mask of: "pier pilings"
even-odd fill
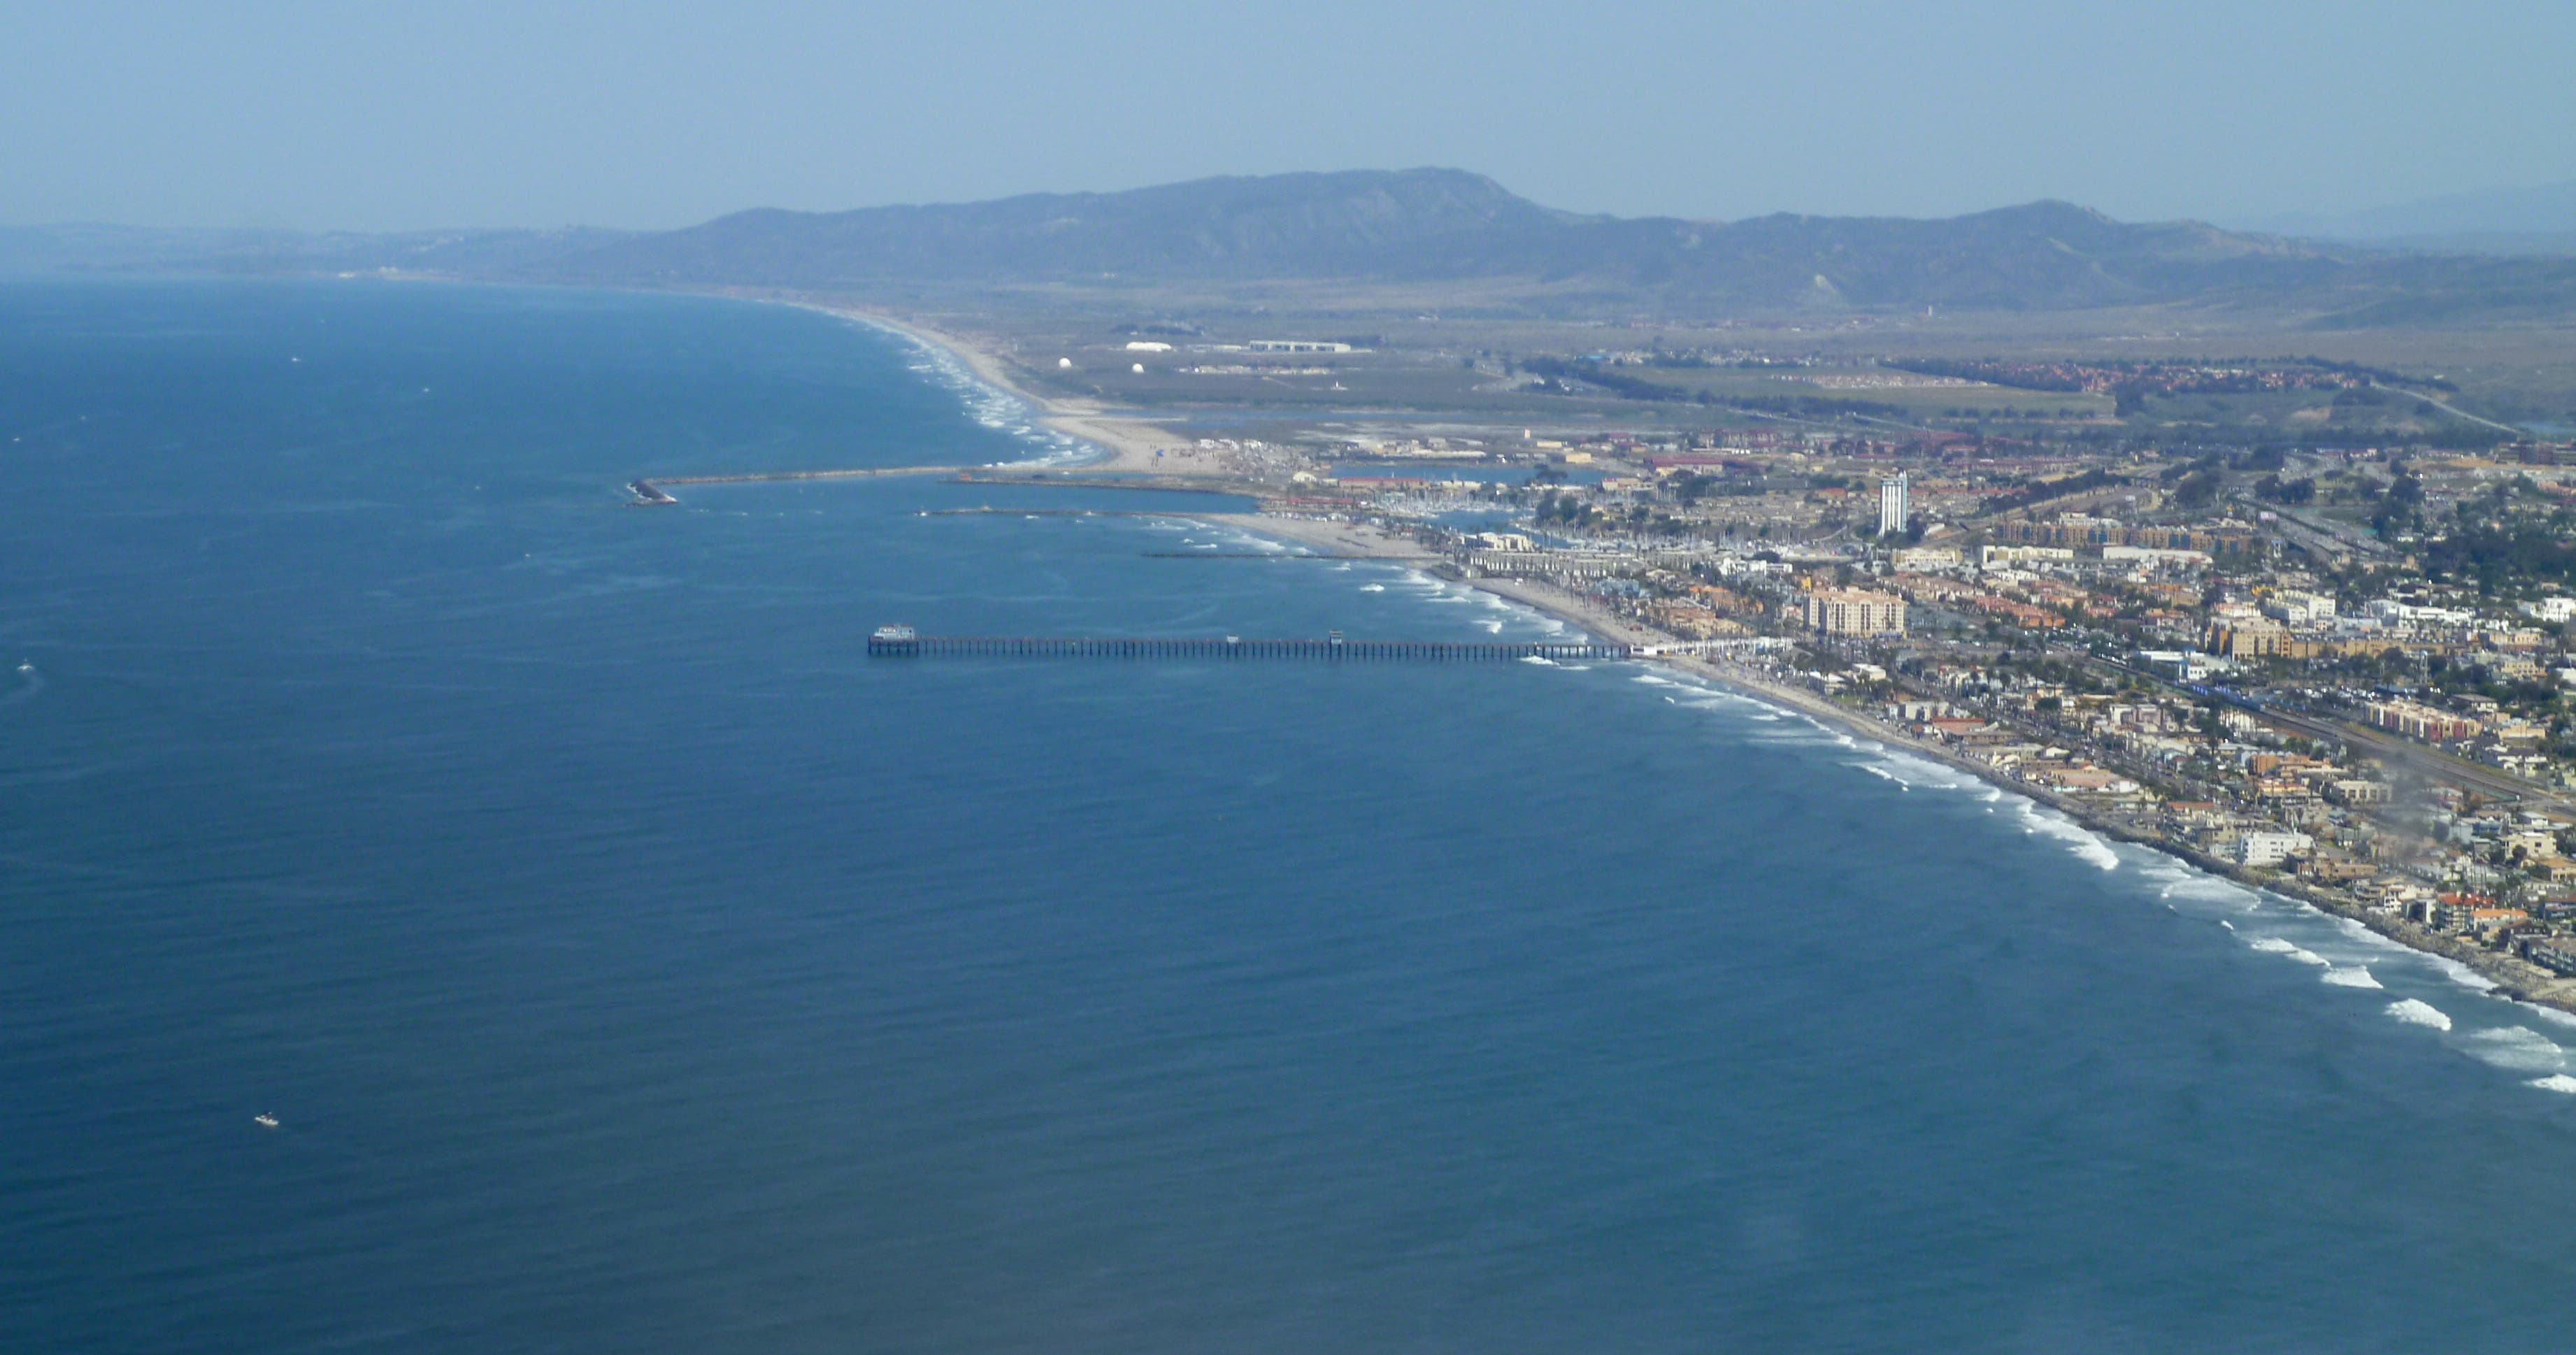
[[[983,657],[1157,659],[1326,660],[1381,662],[1488,662],[1535,658],[1553,661],[1616,660],[1634,656],[1633,645],[1588,642],[1464,642],[1401,640],[1351,640],[1336,635],[1322,638],[945,636],[914,635],[898,637],[871,636],[867,652],[880,657]]]

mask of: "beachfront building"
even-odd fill
[[[2525,959],[2562,976],[2576,976],[2576,938],[2560,935],[2537,935],[2522,938],[2518,948]]]
[[[1896,596],[1856,590],[1820,590],[1807,595],[1807,623],[1810,628],[1834,636],[1865,637],[1905,634],[1905,600]]]
[[[2274,866],[2292,856],[2305,854],[2314,848],[2314,840],[2309,834],[2293,831],[2273,831],[2249,829],[2238,836],[2234,844],[2234,857],[2241,864],[2253,867]]]

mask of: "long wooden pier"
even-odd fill
[[[1539,659],[1554,661],[1627,659],[1637,652],[1630,645],[1592,642],[1470,642],[1351,640],[1335,632],[1321,638],[1265,639],[1238,637],[1109,637],[927,636],[890,626],[869,637],[868,654],[889,657],[996,657],[1176,659],[1252,659],[1463,662]]]

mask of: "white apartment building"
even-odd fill
[[[2240,864],[2257,867],[2276,865],[2289,857],[2305,854],[2314,847],[2314,838],[2302,832],[2250,829],[2239,834],[2234,844],[2233,856]]]
[[[1956,547],[1913,547],[1892,551],[1890,559],[1894,569],[1907,572],[1934,572],[1961,568],[1965,562],[1961,553]]]
[[[1981,566],[1986,569],[2006,568],[2033,563],[2071,562],[2075,557],[2074,549],[2058,547],[2003,545],[1989,545],[1981,548]]]
[[[2336,600],[2331,597],[2295,591],[2282,591],[2267,599],[2262,608],[2264,613],[2292,627],[2304,627],[2322,625],[2333,621],[2336,616]]]
[[[2386,623],[2399,623],[2412,625],[2467,626],[2475,620],[2475,614],[2468,610],[2401,603],[2392,599],[2376,599],[2366,605],[2367,614]]]

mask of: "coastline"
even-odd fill
[[[2501,998],[2576,1015],[2576,979],[2563,979],[2510,955],[2484,950],[2367,909],[2294,879],[2266,877],[2113,815],[2107,808],[2022,782],[1996,767],[1911,735],[1815,693],[1699,656],[1663,655],[1651,660],[1705,681],[1945,766],[2059,813],[2088,832],[2153,850],[2191,869],[2352,922],[2410,951],[2460,966],[2474,974]],[[1241,477],[1208,455],[1150,424],[1111,417],[1092,405],[1036,395],[1012,380],[1001,354],[962,336],[871,308],[768,295],[756,298],[875,325],[953,357],[980,381],[1028,405],[1051,430],[1104,449],[1106,460],[1051,469],[1042,482],[1064,484],[1082,478],[1170,477],[1165,487],[1242,492]],[[1170,515],[1229,526],[1345,556],[1412,564],[1618,643],[1668,645],[1671,639],[1552,585],[1521,579],[1457,578],[1441,558],[1397,534],[1369,524],[1266,514],[1179,513]]]
[[[1367,484],[1416,471],[1360,464],[1286,391],[1228,422],[1176,375],[1132,406],[1182,432],[1293,447],[1259,499],[1098,475],[957,479],[998,461],[1090,458],[936,354],[857,321],[676,296],[250,280],[23,288],[16,666],[0,705],[18,747],[12,1051],[30,1346],[80,1351],[226,1324],[271,1347],[560,1330],[567,1355],[646,1345],[1076,1346],[1062,1355],[1158,1355],[1423,1332],[1489,1345],[1989,1346],[2553,1347],[2576,1257],[2554,1182],[2576,1169],[2576,1021],[2471,989],[2468,971],[2107,834],[1865,729],[1852,710],[2047,786],[2087,756],[2262,823],[2252,786],[2111,737],[2127,694],[2046,714],[2031,691],[1926,602],[1903,640],[1810,638],[1795,575],[1762,574],[1713,527],[1609,532],[1532,511],[1540,493]],[[1792,691],[1573,649],[1585,605],[1658,634],[1773,636],[1708,655]],[[1178,639],[1171,657],[868,656],[872,634],[905,623],[921,638]],[[803,465],[828,478],[667,486],[678,507],[627,509],[620,480]],[[975,299],[950,314],[994,337],[1076,324]],[[2234,856],[2194,815],[2076,793]],[[1012,374],[1057,394],[1052,339],[1022,339]],[[1912,693],[2057,740],[1976,734]],[[2280,751],[2234,726],[2198,758]],[[1433,471],[1519,481],[1533,456]],[[1218,656],[1226,631],[1304,649]],[[1383,658],[1315,652],[1330,626]],[[1438,416],[1418,394],[1384,436]],[[2335,824],[2407,823],[2404,801]]]
[[[2488,984],[2495,997],[2576,1015],[2576,981],[2558,979],[2512,956],[2478,949],[2325,893],[2295,879],[2269,878],[2116,817],[2106,809],[2012,777],[1995,767],[1905,732],[1818,695],[1727,664],[1693,656],[1662,655],[1646,660],[1954,770],[2061,814],[2091,833],[2152,850],[2201,873],[2352,922],[2403,948],[2463,967]],[[1342,554],[1431,569],[1446,562],[1406,539],[1369,525],[1255,514],[1178,514]],[[1671,644],[1671,639],[1554,586],[1520,579],[1460,578],[1441,570],[1441,577],[1505,599],[1614,642],[1648,645]]]
[[[914,318],[868,307],[788,298],[756,298],[863,323],[893,332],[919,345],[955,358],[975,380],[1029,407],[1042,427],[1102,451],[1102,459],[1047,468],[1053,475],[1119,476],[1147,475],[1218,479],[1234,474],[1216,455],[1154,424],[1113,414],[1091,402],[1046,396],[1031,391],[1009,372],[1004,354],[977,340],[932,327]]]

